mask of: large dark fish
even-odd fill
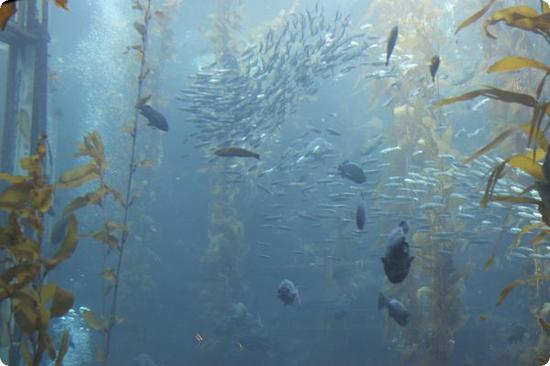
[[[222,157],[247,157],[254,158],[260,160],[260,155],[257,153],[255,153],[245,149],[237,147],[228,147],[226,148],[221,148],[215,151],[215,155]]]
[[[438,55],[434,55],[431,60],[430,65],[430,72],[432,79],[433,82],[435,82],[435,77],[437,73],[438,69],[440,65],[440,58]]]
[[[405,306],[399,301],[397,299],[389,298],[384,295],[380,292],[378,300],[378,309],[380,310],[387,307],[389,316],[395,320],[400,326],[406,326],[408,322],[409,313]]]
[[[408,232],[408,226],[405,221],[401,221],[397,227],[392,230],[388,237],[385,256],[381,258],[384,265],[384,271],[390,282],[395,283],[400,283],[405,279],[409,272],[414,257],[410,255],[410,251],[409,246],[404,235]]]
[[[168,131],[169,127],[166,118],[159,112],[150,106],[148,105],[143,105],[139,107],[140,113],[149,121],[149,125],[163,131]]]
[[[389,65],[389,61],[396,43],[398,35],[398,26],[394,26],[391,31],[387,41],[387,50],[386,61],[385,65],[387,66]]]
[[[301,302],[301,298],[300,300],[299,292],[293,282],[285,278],[280,284],[278,290],[278,298],[286,305],[292,305],[297,302],[299,305]]]
[[[366,211],[364,203],[364,199],[362,198],[358,204],[356,211],[356,225],[358,230],[363,230],[366,220]]]
[[[351,162],[345,161],[337,168],[342,176],[355,182],[359,184],[366,182],[366,176],[362,168],[356,163]]]

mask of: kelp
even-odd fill
[[[0,8],[0,30],[4,30],[10,18],[15,14],[17,10],[15,2],[4,3],[4,1]],[[68,0],[55,0],[55,5],[64,9],[68,11]]]
[[[512,290],[521,285],[528,285],[534,282],[537,283],[541,281],[545,281],[550,280],[550,274],[536,274],[528,278],[516,280],[508,284],[500,293],[496,305],[498,306],[502,305]]]
[[[485,15],[490,8],[495,2],[497,0],[490,0],[488,4],[468,18],[461,23],[456,30],[455,33],[456,34],[461,30],[466,27],[472,24],[478,20],[484,15]]]
[[[12,339],[11,348],[16,348],[21,354],[27,366],[39,366],[46,354],[57,365],[61,365],[67,351],[69,334],[66,330],[57,351],[49,332],[49,325],[51,320],[65,315],[75,302],[73,294],[54,283],[44,283],[47,274],[57,266],[70,258],[76,249],[79,239],[77,218],[72,214],[67,216],[67,229],[62,243],[55,254],[49,258],[42,251],[42,246],[45,221],[44,215],[51,207],[55,190],[61,187],[65,189],[75,185],[83,175],[79,169],[74,170],[61,175],[62,184],[48,184],[43,169],[44,160],[47,153],[45,136],[40,136],[35,154],[21,160],[20,165],[27,175],[13,176],[6,173],[0,173],[0,178],[10,184],[0,193],[0,207],[8,212],[7,223],[0,228],[0,248],[5,259],[3,271],[0,275],[0,300],[10,300],[9,308],[16,325],[22,332],[20,339]]]
[[[535,60],[519,56],[508,56],[496,62],[488,68],[487,73],[498,72],[505,72],[516,71],[525,68],[532,68],[541,70],[546,72],[550,72],[550,68],[545,64]]]

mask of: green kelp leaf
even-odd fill
[[[57,355],[56,359],[55,360],[54,366],[62,366],[63,364],[63,359],[65,356],[69,348],[69,334],[68,330],[65,330],[63,334]]]
[[[517,56],[508,56],[496,62],[488,68],[487,73],[498,72],[506,72],[519,70],[525,68],[533,68],[545,71],[546,72],[550,72],[550,68],[543,63],[535,60],[523,57]]]
[[[456,34],[462,29],[472,24],[478,20],[488,11],[490,7],[494,4],[495,0],[490,0],[490,2],[485,6],[481,9],[468,18],[462,22],[456,30],[455,33]]]
[[[68,217],[67,228],[67,232],[64,240],[61,246],[58,251],[53,258],[44,260],[45,265],[47,270],[50,270],[57,266],[60,263],[68,259],[72,255],[76,248],[79,239],[78,234],[78,224],[75,216],[73,214]]]

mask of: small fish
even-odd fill
[[[255,153],[245,149],[237,147],[228,147],[226,148],[221,148],[215,151],[214,154],[221,157],[244,157],[249,158],[247,157],[254,158],[260,161],[260,155],[257,153]]]
[[[339,173],[340,171],[341,176],[349,179],[356,183],[361,184],[366,181],[366,176],[362,168],[356,163],[345,161],[338,167]]]
[[[389,316],[395,320],[400,326],[406,326],[408,322],[409,313],[405,306],[398,300],[393,298],[389,298],[384,295],[380,292],[378,302],[378,309],[380,310],[387,307]]]
[[[168,131],[169,127],[166,118],[159,112],[150,106],[148,105],[143,105],[138,107],[140,112],[148,121],[149,125],[163,131]]]
[[[295,303],[301,304],[301,301],[298,289],[296,287],[293,282],[285,278],[280,284],[277,291],[279,299],[286,305],[292,305]]]
[[[430,68],[430,74],[432,78],[432,81],[435,82],[435,77],[437,73],[438,69],[440,65],[440,58],[438,55],[434,55],[431,59],[430,65],[429,70]]]
[[[398,26],[394,26],[391,31],[387,41],[387,52],[385,66],[389,66],[389,61],[396,43],[398,35]]]
[[[406,278],[409,272],[414,256],[410,256],[410,252],[409,245],[406,240],[405,235],[408,231],[408,225],[405,221],[401,221],[397,227],[392,230],[388,237],[385,256],[381,258],[382,262],[383,262],[385,274],[392,283],[400,283]]]
[[[390,152],[399,151],[401,150],[401,148],[398,144],[397,146],[386,148],[380,151],[381,154],[385,154]]]

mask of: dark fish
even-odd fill
[[[430,65],[430,73],[432,77],[432,81],[435,82],[435,77],[437,73],[438,69],[440,65],[440,58],[438,55],[434,55],[431,60]]]
[[[381,258],[384,265],[385,274],[392,283],[400,283],[405,279],[409,272],[414,257],[410,255],[409,245],[406,241],[405,235],[408,231],[408,226],[405,221],[401,221],[399,225],[395,228],[392,231],[388,236],[385,256]]]
[[[260,160],[260,155],[258,154],[242,148],[236,147],[230,147],[226,148],[221,148],[215,151],[215,155],[222,157],[249,157],[254,158]]]
[[[356,210],[356,225],[359,230],[363,230],[364,228],[365,223],[366,219],[366,212],[364,203],[364,199],[362,198],[359,203]]]
[[[349,161],[345,161],[337,168],[342,176],[351,180],[359,184],[363,183],[367,180],[364,172],[362,168],[357,164]]]
[[[389,65],[389,61],[396,43],[398,35],[398,26],[394,26],[391,31],[387,41],[387,50],[386,61],[385,65],[387,66]]]
[[[140,113],[149,121],[149,125],[163,131],[168,131],[169,127],[166,118],[162,114],[150,106],[148,105],[143,105],[138,107]]]
[[[378,309],[380,310],[387,307],[389,316],[395,320],[400,326],[406,326],[408,322],[409,313],[405,306],[397,299],[389,298],[384,295],[380,292],[378,300]]]
[[[278,298],[286,305],[292,305],[296,302],[301,303],[299,292],[293,282],[285,278],[280,284],[278,290]]]

